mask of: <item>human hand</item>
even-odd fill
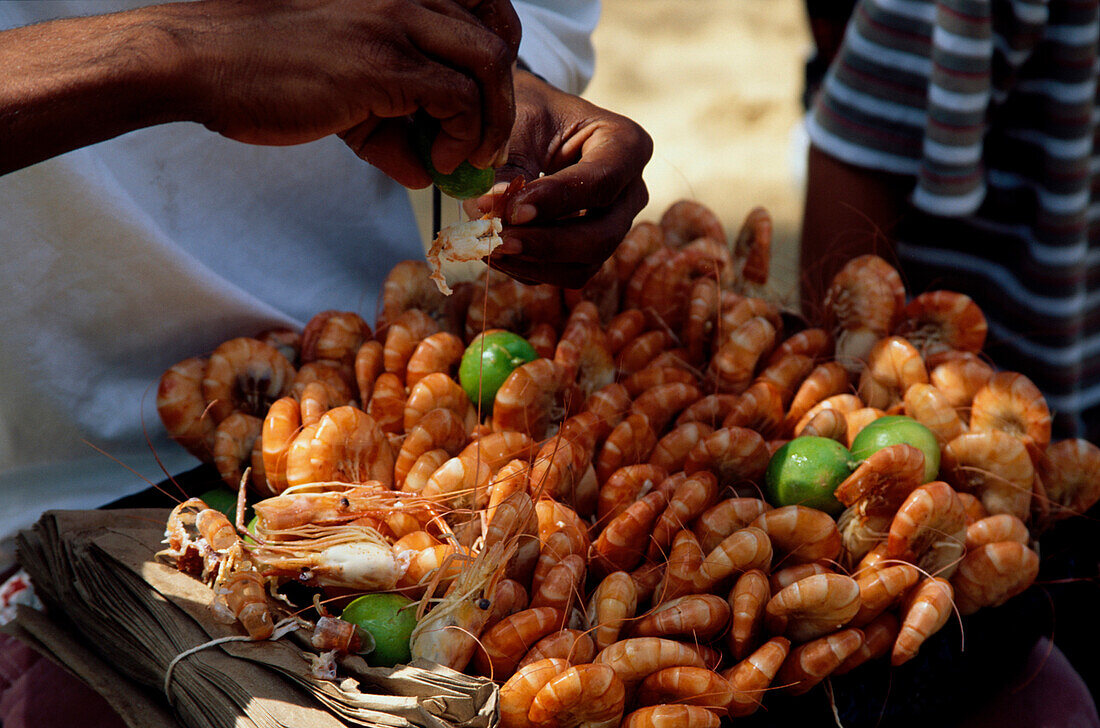
[[[598,107],[574,95],[560,91],[527,72],[520,71],[515,74],[516,123],[508,145],[508,160],[498,171],[498,180],[508,181],[521,175],[528,183],[505,203],[502,236],[506,242],[492,255],[489,265],[527,283],[549,283],[578,289],[599,269],[628,231],[634,219],[648,201],[648,192],[641,174],[652,153],[652,139],[632,120]],[[468,214],[475,217],[493,210],[502,187],[499,183],[490,194],[463,203]]]
[[[297,144],[337,133],[357,154],[408,188],[426,187],[431,181],[409,142],[408,116],[421,108],[442,123],[432,153],[434,167],[447,174],[465,159],[482,169],[493,162],[511,132],[514,110],[511,70],[519,42],[520,24],[508,0],[285,0],[209,0],[172,6],[193,49],[191,96],[198,120],[224,136],[248,143],[278,145]]]

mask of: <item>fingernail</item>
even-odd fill
[[[506,237],[498,248],[496,252],[507,255],[515,255],[521,253],[523,248],[522,243],[520,240],[513,237]]]
[[[508,220],[510,224],[526,224],[535,218],[537,214],[537,208],[533,205],[524,203],[513,205],[511,209],[511,213]]]

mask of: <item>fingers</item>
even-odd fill
[[[371,120],[355,126],[339,135],[357,155],[405,187],[412,189],[421,189],[429,186],[433,181],[409,142],[409,121],[402,119]]]

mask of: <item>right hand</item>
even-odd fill
[[[520,24],[508,0],[206,0],[157,7],[182,21],[173,25],[190,50],[187,89],[196,120],[226,137],[248,143],[272,145],[298,144],[336,133],[360,156],[405,186],[418,189],[432,182],[408,142],[407,117],[420,108],[441,121],[441,130],[433,149],[433,165],[447,174],[465,159],[482,168],[490,166],[509,137],[515,114],[511,69],[519,44]]]

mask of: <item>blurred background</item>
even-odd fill
[[[804,63],[812,49],[803,0],[604,0],[602,17],[594,37],[597,69],[584,97],[598,105],[636,120],[654,139],[654,155],[644,175],[652,199],[637,219],[656,221],[670,204],[685,197],[705,203],[720,217],[731,240],[753,206],[765,206],[774,220],[770,289],[773,296],[794,306],[797,289],[797,251],[803,201],[804,144],[801,133],[801,101]],[[430,241],[430,193],[412,192],[425,241]],[[446,225],[461,219],[459,204],[444,199],[442,220]]]

